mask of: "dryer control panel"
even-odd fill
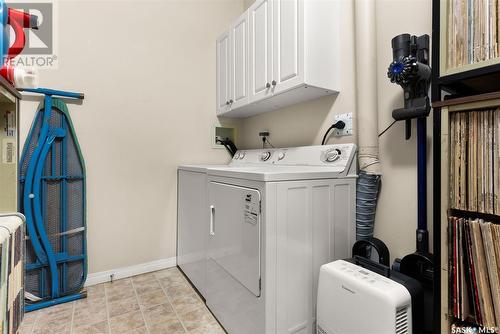
[[[268,165],[273,164],[287,166],[312,166],[347,167],[351,164],[356,152],[356,148],[355,144],[342,144],[338,145],[306,146],[303,147],[285,148],[260,149],[250,150],[238,150],[230,164],[232,166],[253,164],[258,165]]]

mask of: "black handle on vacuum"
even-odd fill
[[[352,255],[354,258],[357,256],[368,258],[367,251],[369,247],[373,248],[378,253],[379,259],[379,263],[384,265],[388,267],[390,259],[390,254],[388,249],[384,242],[379,239],[375,238],[371,238],[370,240],[359,240],[353,245],[352,250]]]
[[[373,261],[368,259],[361,256],[356,255],[354,258],[355,260],[355,264],[367,269],[368,269],[381,275],[385,277],[390,277],[390,268],[382,264]]]

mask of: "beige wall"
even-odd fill
[[[354,75],[354,59],[352,1],[343,0],[341,55],[342,59],[341,92],[337,97],[328,97],[245,119],[242,124],[240,143],[243,147],[250,148],[260,147],[258,132],[266,129],[271,132],[270,141],[276,146],[320,145],[325,130],[332,124],[335,114],[353,112],[355,118],[356,101]],[[409,141],[404,141],[404,123],[398,122],[380,140],[380,155],[382,163],[383,182],[377,213],[375,235],[386,242],[391,252],[391,258],[399,257],[415,250],[416,212],[417,208],[416,197],[416,147],[415,136]],[[391,38],[402,33],[422,34],[431,32],[431,0],[377,0],[377,13],[378,99],[378,124],[379,132],[386,128],[392,121],[391,111],[403,105],[402,88],[388,82],[386,68],[392,59]],[[355,136],[337,139],[332,137],[330,143],[356,141]],[[253,1],[245,0],[245,7],[250,6]],[[429,189],[431,184],[431,171],[429,167]],[[430,190],[428,204],[430,205],[432,195]],[[429,134],[433,131],[429,121]],[[414,125],[413,134],[417,131]]]
[[[41,86],[46,87],[84,92],[86,97],[82,105],[69,106],[87,166],[88,204],[89,273],[112,269],[175,256],[176,212],[176,166],[183,163],[225,163],[229,157],[224,150],[212,149],[210,142],[213,124],[217,121],[215,114],[215,40],[230,21],[242,12],[242,2],[238,0],[179,0],[175,1],[64,1],[59,3],[59,70],[41,72]],[[25,137],[32,120],[35,104],[25,101],[22,105],[22,133]]]
[[[404,140],[404,122],[399,122],[380,139],[380,149],[382,164],[383,182],[376,220],[376,235],[381,238],[387,243],[393,257],[399,257],[415,250],[415,239],[417,203],[416,146],[416,121],[413,121],[412,138],[409,142]],[[427,34],[431,35],[432,23],[432,5],[430,0],[378,0],[377,4],[378,58],[378,89],[379,129],[384,129],[392,120],[391,114],[393,109],[400,108],[403,104],[401,88],[389,82],[386,75],[387,67],[392,58],[391,39],[395,36],[402,33],[411,33],[416,35]],[[432,120],[430,116],[427,123],[428,135],[428,214],[429,230],[432,231],[432,153],[431,148]]]

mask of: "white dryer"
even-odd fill
[[[352,144],[315,146],[280,149],[239,151],[228,166],[210,166],[193,171],[195,167],[180,167],[179,178],[179,265],[206,299],[207,305],[228,332],[238,334],[273,333],[314,333],[316,294],[320,266],[336,259],[349,257],[355,235],[356,147]],[[193,277],[184,269],[191,266],[182,252],[193,240],[197,240],[197,274]],[[199,184],[205,183],[204,189],[198,188],[199,200],[193,201],[195,194],[188,195],[184,186],[186,173],[197,173]],[[198,224],[198,230],[185,218],[199,211],[199,217],[193,217]],[[186,241],[187,236],[185,226],[191,226],[190,230],[197,235]],[[199,210],[189,206],[188,202],[203,206]]]
[[[198,290],[205,297],[206,266],[206,246],[208,235],[208,222],[209,214],[207,200],[207,168],[214,167],[223,167],[225,166],[207,165],[184,165],[178,167],[177,218],[177,264]]]

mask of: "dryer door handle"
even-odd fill
[[[214,205],[210,205],[210,231],[209,233],[211,236],[215,236],[215,207]]]

